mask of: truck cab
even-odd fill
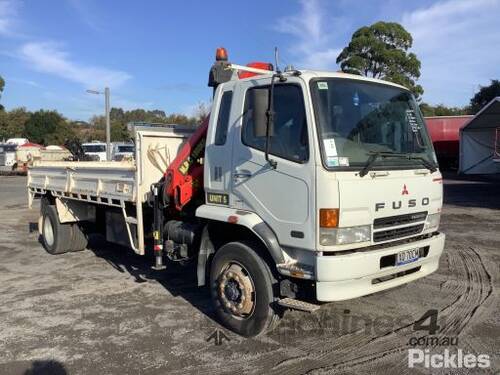
[[[214,104],[208,130],[204,163],[204,181],[206,204],[198,208],[197,216],[248,226],[267,245],[280,276],[292,281],[285,290],[290,298],[312,294],[317,301],[337,301],[366,295],[415,280],[431,273],[437,269],[445,238],[438,230],[443,195],[442,182],[434,151],[418,106],[412,94],[404,87],[388,82],[341,73],[309,71],[286,72],[276,83],[271,75],[262,75],[240,80],[231,80],[218,86],[214,96]],[[269,113],[269,91],[273,85],[273,121],[269,129],[262,130],[262,124]],[[279,244],[276,251],[271,250],[274,242]]]

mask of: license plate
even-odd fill
[[[417,249],[412,249],[399,252],[396,257],[396,266],[407,264],[415,261],[419,259],[420,252],[418,247]]]

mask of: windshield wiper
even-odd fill
[[[362,170],[358,173],[360,177],[364,177],[369,171],[377,159],[380,157],[398,156],[405,155],[399,153],[384,151],[386,152],[370,152],[369,154],[370,156]]]
[[[419,156],[408,156],[408,159],[413,160],[417,160],[421,161],[424,166],[425,167],[430,170],[431,173],[433,173],[438,170],[436,169],[438,168],[436,164],[430,161],[423,157]]]
[[[430,170],[431,174],[437,170],[437,166],[433,163],[423,157],[419,156],[412,156],[408,154],[396,152],[386,151],[380,151],[378,152],[369,152],[370,157],[368,159],[364,167],[359,173],[359,177],[364,177],[369,171],[375,162],[379,157],[400,157],[405,158],[409,160],[416,160],[420,161],[426,168]]]

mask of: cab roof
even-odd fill
[[[315,78],[332,78],[349,79],[368,82],[377,83],[397,87],[405,90],[409,90],[403,86],[389,81],[358,75],[341,72],[322,71],[312,70],[300,70],[302,78],[308,80]]]
[[[306,81],[316,78],[331,78],[350,79],[360,81],[376,83],[395,87],[406,90],[409,89],[399,84],[383,80],[352,74],[341,72],[322,71],[312,70],[297,70],[301,73],[300,77]],[[256,80],[269,78],[269,76],[272,72],[270,70],[269,75],[266,74],[259,75],[241,79],[239,80],[243,81]],[[283,72],[285,75],[290,72]]]

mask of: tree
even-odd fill
[[[209,103],[201,102],[199,102],[194,112],[194,118],[196,122],[195,123],[197,124],[202,122],[210,113],[210,109],[211,107]]]
[[[152,110],[136,109],[125,111],[121,108],[111,108],[110,113],[111,137],[111,142],[122,141],[128,141],[131,137],[127,127],[128,123],[153,123],[168,124],[197,125],[208,113],[208,109],[207,105],[200,103],[193,118],[182,114],[171,114],[167,116],[164,111],[156,109]],[[104,116],[95,116],[90,119],[90,129],[85,129],[89,131],[79,133],[84,134],[85,140],[105,140],[105,120]]]
[[[198,123],[197,119],[193,117],[189,117],[183,114],[179,114],[173,113],[166,117],[164,123],[168,124],[189,125],[195,125]]]
[[[0,140],[5,139],[17,137],[21,137],[23,135],[26,123],[30,117],[30,113],[23,107],[19,108],[16,108],[8,112],[4,111],[0,111]]]
[[[500,96],[500,80],[496,80],[492,79],[490,85],[486,86],[480,86],[479,91],[471,98],[470,103],[470,111],[473,115],[478,112],[495,97]]]
[[[400,84],[411,90],[418,99],[423,93],[423,88],[415,82],[420,76],[420,70],[421,64],[415,54],[407,51],[412,47],[413,41],[411,34],[403,28],[400,24],[392,22],[378,22],[370,26],[361,27],[354,33],[348,46],[344,48],[335,61],[340,65],[343,72],[371,77],[385,80]]]
[[[67,139],[74,138],[74,132],[68,125],[64,117],[56,111],[44,110],[39,110],[39,111],[32,113],[30,117],[26,122],[24,134],[30,141],[46,145],[53,144],[62,145]]]
[[[0,100],[5,86],[5,82],[3,78],[2,77],[1,75],[0,78]],[[3,111],[4,109],[3,105],[0,104],[0,111]]]
[[[424,116],[451,116],[468,115],[468,107],[448,107],[443,104],[438,104],[437,106],[433,106],[429,104],[425,103],[420,103],[420,109]]]

